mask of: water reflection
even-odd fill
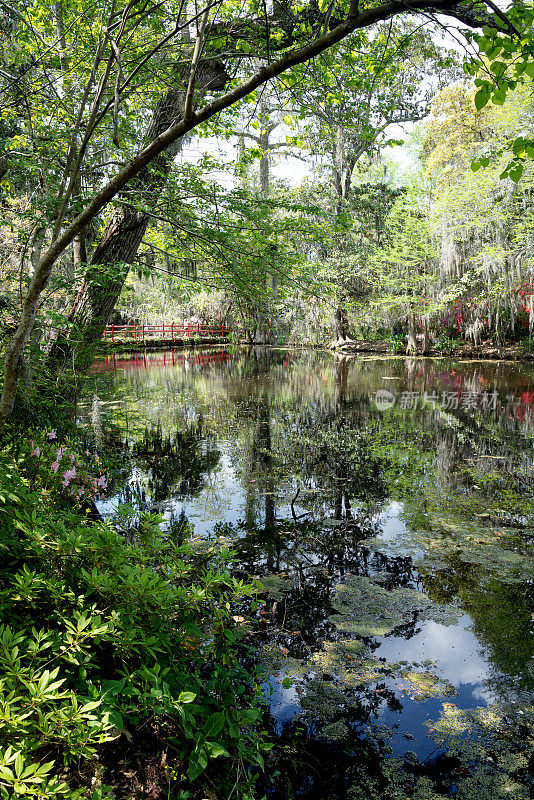
[[[264,785],[269,797],[367,797],[389,785],[376,754],[402,756],[403,776],[394,796],[408,796],[430,779],[436,797],[464,794],[466,763],[483,765],[466,771],[496,792],[480,796],[523,796],[520,749],[530,734],[514,738],[528,715],[534,684],[534,646],[532,628],[534,563],[533,402],[534,373],[531,367],[500,363],[447,364],[443,361],[404,359],[336,359],[326,355],[252,350],[242,353],[156,354],[100,364],[94,378],[100,437],[111,424],[128,440],[134,466],[128,483],[100,508],[107,513],[133,494],[190,534],[199,548],[230,542],[238,552],[237,570],[244,576],[261,576],[267,594],[253,639],[272,684],[271,710],[275,731],[303,763],[285,763],[279,780]],[[488,778],[485,736],[497,750],[506,742],[508,762]],[[336,778],[329,785],[313,760],[319,757]],[[479,743],[477,752],[462,749],[466,741]],[[94,398],[86,418],[95,420]]]

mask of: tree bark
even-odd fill
[[[417,355],[417,350],[416,323],[415,316],[413,309],[410,306],[408,313],[408,339],[406,353],[409,355]]]
[[[346,309],[344,305],[345,297],[339,297],[336,308],[335,317],[335,343],[340,343],[350,339],[348,318]]]

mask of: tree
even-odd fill
[[[360,33],[332,48],[306,67],[308,81],[298,93],[302,117],[305,110],[305,121],[300,124],[306,144],[316,160],[319,170],[328,176],[332,192],[332,213],[339,217],[346,213],[347,221],[346,231],[333,239],[328,251],[330,264],[339,264],[333,271],[333,280],[338,286],[334,320],[334,345],[341,346],[350,338],[348,313],[351,304],[362,292],[361,270],[355,269],[355,262],[362,261],[368,256],[369,244],[380,244],[379,215],[384,219],[389,207],[385,199],[388,192],[385,179],[377,181],[375,199],[382,213],[375,216],[375,231],[369,236],[369,226],[363,223],[360,212],[365,212],[360,200],[361,191],[354,193],[352,184],[355,167],[364,154],[370,156],[381,145],[388,144],[387,131],[390,125],[420,120],[429,113],[431,100],[438,87],[458,74],[455,55],[436,45],[431,30],[424,29],[413,20],[388,20],[378,26],[372,39]],[[374,192],[369,185],[367,191]]]
[[[414,356],[417,352],[417,308],[428,294],[435,258],[435,248],[430,235],[428,215],[425,207],[426,193],[413,189],[402,194],[396,201],[387,219],[385,240],[382,247],[377,247],[374,255],[375,279],[380,292],[385,292],[382,302],[401,306],[407,315],[407,354]]]
[[[439,279],[435,283],[433,294],[435,299],[457,307],[456,327],[478,343],[483,332],[488,333],[493,329],[499,341],[505,333],[513,333],[519,317],[525,323],[528,317],[531,330],[534,322],[532,298],[533,260],[532,236],[534,213],[532,198],[533,176],[532,164],[525,164],[520,181],[516,183],[506,174],[509,154],[502,152],[486,169],[480,169],[474,158],[490,151],[502,150],[506,142],[520,134],[527,137],[532,129],[532,82],[528,81],[508,94],[504,103],[476,108],[476,90],[463,84],[451,85],[437,95],[432,113],[426,125],[422,151],[427,177],[432,182],[432,200],[429,210],[429,220],[437,245]]]
[[[5,90],[12,92],[23,86],[26,128],[35,167],[49,178],[45,204],[46,246],[37,263],[23,302],[17,329],[6,350],[2,396],[0,400],[0,425],[4,424],[13,408],[24,347],[31,333],[40,297],[49,281],[55,262],[107,205],[146,170],[149,182],[159,171],[157,159],[186,134],[243,99],[270,80],[319,55],[356,31],[369,29],[376,23],[406,13],[444,13],[475,29],[485,23],[491,31],[496,25],[512,39],[519,32],[501,12],[488,13],[487,7],[473,9],[472,3],[452,3],[448,0],[414,0],[408,4],[394,0],[361,9],[356,0],[334,7],[274,5],[270,16],[262,5],[251,3],[244,15],[228,0],[217,0],[188,17],[183,5],[168,3],[153,8],[141,0],[117,8],[102,0],[95,7],[62,4],[54,20],[47,6],[38,3],[29,10],[13,9],[17,37],[24,43],[18,52],[11,48],[12,65]],[[169,88],[184,92],[182,113],[161,127],[149,127],[150,135],[139,148],[126,146],[122,153],[120,135],[125,128],[135,144],[144,121]],[[222,59],[234,82],[226,92],[215,98],[208,90],[205,105],[194,111],[197,80],[208,57]],[[112,140],[108,151],[115,157],[101,165],[95,189],[84,198],[80,181],[90,153],[96,154],[102,135]],[[53,115],[62,134],[61,148],[54,136],[41,141],[32,127],[37,103],[42,129]],[[46,158],[46,147],[59,150],[60,159]],[[250,52],[263,63],[259,69],[251,68]],[[76,53],[75,65],[67,59],[71,51]],[[178,88],[175,83],[177,72],[182,80]],[[150,97],[148,105],[142,103],[143,95]],[[187,34],[195,29],[194,42]],[[120,234],[120,224],[113,233]]]

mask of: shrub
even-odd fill
[[[262,696],[256,681],[242,666],[239,654],[243,646],[243,626],[233,621],[235,604],[256,603],[257,586],[240,582],[230,574],[231,552],[225,551],[198,559],[187,545],[178,546],[160,531],[161,517],[144,513],[136,535],[125,538],[108,521],[91,524],[73,504],[78,495],[68,496],[62,483],[50,479],[48,458],[36,453],[35,439],[31,453],[15,460],[11,454],[0,452],[0,558],[4,573],[0,589],[0,796],[6,799],[14,794],[34,798],[107,797],[105,761],[109,743],[131,740],[141,728],[152,730],[163,748],[171,748],[188,780],[195,781],[214,758],[263,765],[262,751],[269,747],[253,728],[262,715]]]

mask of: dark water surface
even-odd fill
[[[125,488],[99,506],[104,514],[116,513],[120,503],[139,501],[162,514],[173,532],[191,538],[200,550],[229,543],[238,553],[237,571],[263,581],[266,603],[257,623],[258,657],[267,671],[273,729],[281,742],[263,789],[269,798],[472,798],[531,797],[533,784],[534,583],[534,367],[522,364],[388,358],[340,359],[330,355],[258,349],[245,352],[166,353],[109,358],[95,364],[92,399],[86,406],[86,419],[104,440],[108,426],[118,428],[129,446],[134,466]]]

